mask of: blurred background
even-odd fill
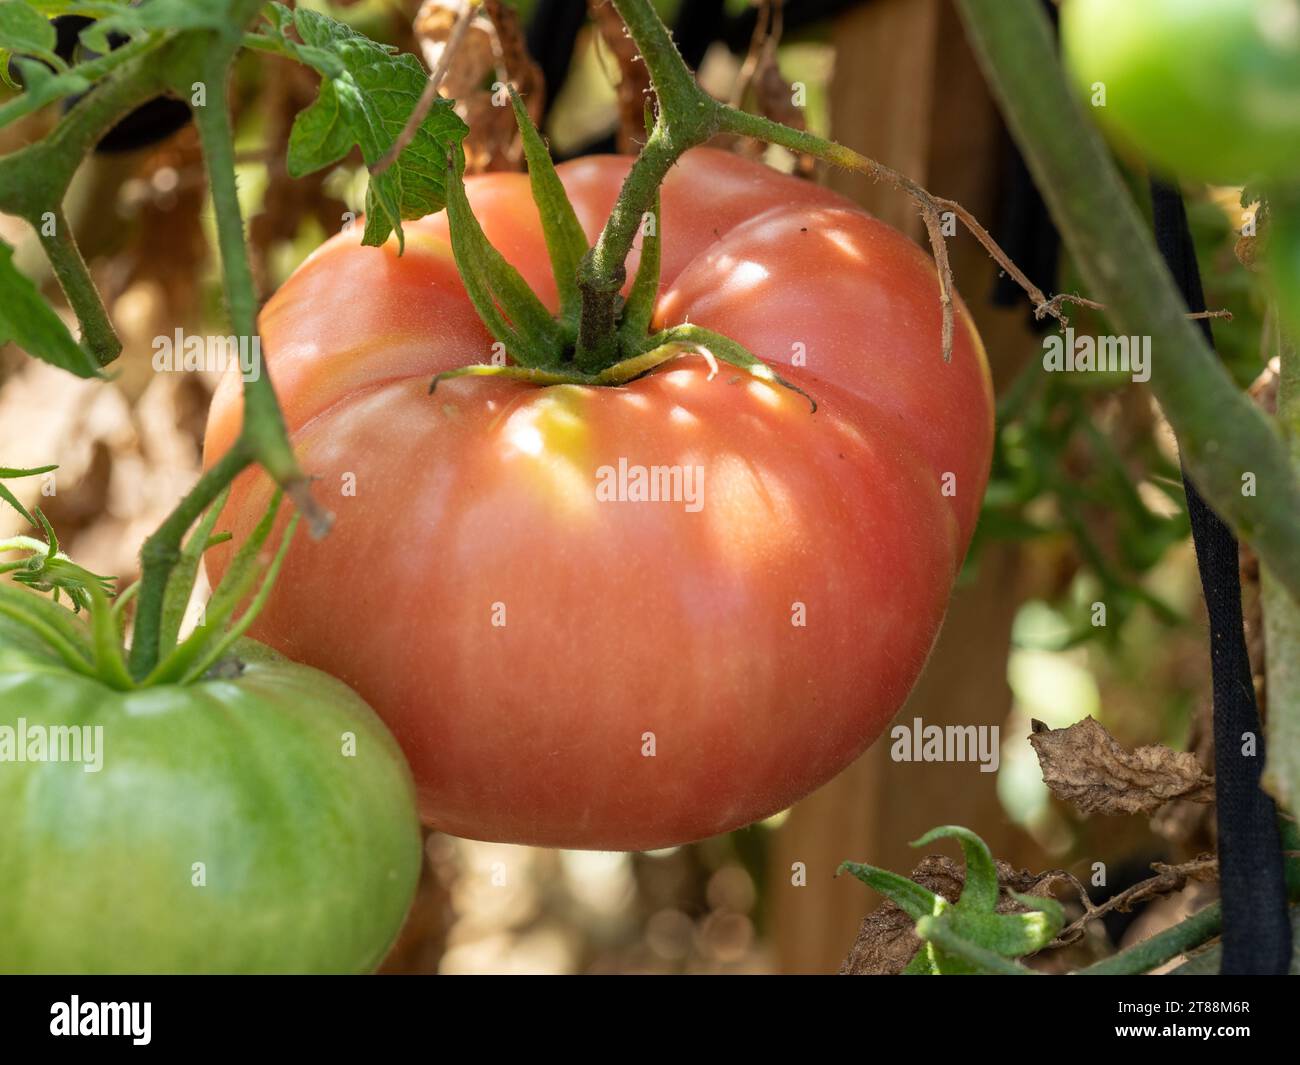
[[[1001,769],[982,774],[977,765],[892,763],[886,739],[820,792],[763,824],[693,845],[645,855],[547,851],[428,836],[425,877],[405,932],[384,967],[387,972],[703,973],[836,972],[846,963],[862,917],[880,902],[861,883],[832,875],[845,858],[909,873],[922,856],[906,844],[932,826],[958,822],[981,833],[997,857],[1020,869],[1064,868],[1089,883],[1095,862],[1106,863],[1107,885],[1091,889],[1095,903],[1146,876],[1150,861],[1181,861],[1213,847],[1208,806],[1175,805],[1154,818],[1081,818],[1049,798],[1027,739],[1032,718],[1058,728],[1092,714],[1125,746],[1161,741],[1210,761],[1207,639],[1173,440],[1148,392],[1120,377],[1041,373],[1041,326],[974,240],[962,231],[950,243],[957,283],[985,338],[999,397],[999,440],[984,515],[939,643],[900,721],[1001,726]],[[139,545],[196,477],[211,380],[150,369],[154,336],[225,331],[205,182],[194,128],[165,107],[86,163],[68,201],[68,215],[126,346],[110,385],[77,380],[9,349],[0,350],[0,452],[7,466],[59,464],[57,496],[39,500],[72,555],[95,571],[133,579]],[[989,97],[949,0],[788,0],[785,4],[689,0],[657,4],[709,91],[840,140],[968,207],[1045,292],[1080,290],[1071,266]],[[630,62],[613,10],[598,0],[524,0],[506,6],[505,31],[476,30],[446,87],[484,130],[469,151],[473,169],[523,168],[508,111],[484,103],[502,69],[525,90],[558,158],[631,147],[640,122],[644,71]],[[359,156],[303,181],[287,177],[283,154],[292,117],[315,96],[315,74],[268,56],[247,55],[237,71],[239,181],[263,298],[364,199],[365,171]],[[1234,313],[1215,327],[1221,353],[1240,384],[1268,394],[1260,348],[1261,312],[1232,248],[1243,221],[1235,192],[1187,191],[1209,306]],[[375,38],[436,61],[459,2],[312,2]],[[1193,886],[1142,911],[1097,922],[1068,956],[1076,963],[1204,903],[1207,887]],[[769,162],[833,186],[917,239],[920,219],[905,196],[773,151]],[[0,238],[18,247],[17,265],[57,300],[57,288],[25,224],[0,215]],[[58,116],[45,112],[0,131],[4,152],[41,135]],[[1257,577],[1244,557],[1248,638],[1258,640]],[[1080,334],[1102,324],[1082,310],[1071,317]],[[1106,626],[1092,625],[1091,603],[1108,603]],[[0,536],[19,531],[15,514],[3,512]],[[15,491],[40,491],[34,480],[13,482]]]

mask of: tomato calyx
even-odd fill
[[[464,151],[457,144],[449,154],[447,168],[447,213],[453,253],[466,290],[482,322],[512,361],[471,364],[437,374],[430,383],[431,394],[442,379],[467,376],[498,376],[539,385],[621,386],[681,355],[695,353],[737,367],[763,382],[793,390],[808,399],[813,412],[817,402],[731,338],[688,323],[651,333],[650,327],[658,294],[661,262],[659,197],[656,191],[654,208],[641,220],[641,260],[628,298],[619,300],[613,333],[600,348],[610,354],[595,360],[578,352],[582,298],[578,283],[580,265],[591,249],[541,135],[512,85],[510,96],[523,143],[532,196],[536,203],[561,307],[554,317],[515,269],[488,240],[469,203],[464,180]]]
[[[683,354],[699,354],[711,363],[710,379],[717,371],[717,362],[721,361],[745,371],[758,380],[783,387],[804,397],[810,405],[810,413],[817,411],[817,401],[803,389],[782,377],[738,343],[719,333],[689,323],[660,331],[649,338],[643,351],[622,360],[595,374],[588,374],[570,363],[554,367],[500,366],[487,364],[474,364],[439,373],[431,381],[429,392],[434,392],[439,382],[445,379],[468,376],[497,376],[544,386],[565,384],[595,386],[620,386]]]
[[[0,574],[9,574],[15,584],[0,583],[0,615],[16,622],[52,650],[69,670],[120,691],[165,684],[186,685],[227,668],[235,646],[266,603],[301,515],[294,512],[271,561],[263,566],[259,557],[273,527],[282,496],[277,491],[263,518],[239,550],[192,631],[182,640],[180,633],[204,551],[231,538],[230,534],[213,531],[228,490],[209,508],[185,542],[166,584],[160,630],[158,664],[142,679],[133,678],[126,664],[126,609],[138,592],[139,581],[114,594],[115,578],[98,575],[72,561],[60,548],[58,538],[46,516],[37,507],[33,517],[1,483],[0,498],[44,532],[45,541],[24,535],[0,541],[0,552],[28,552],[28,558],[0,564]],[[55,467],[28,470],[0,468],[0,477],[26,477]],[[72,607],[71,612],[58,601],[65,595]],[[246,599],[249,603],[236,619],[235,612]]]

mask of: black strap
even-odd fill
[[[1291,959],[1291,938],[1280,836],[1273,801],[1260,787],[1265,748],[1244,637],[1237,541],[1228,526],[1209,508],[1184,469],[1183,476],[1194,543],[1209,617],[1212,676],[1218,843],[1223,919],[1222,974],[1286,974]],[[1156,241],[1191,311],[1205,310],[1202,286],[1183,201],[1177,189],[1154,179],[1151,184]],[[1208,320],[1200,321],[1206,337],[1213,347],[1213,334]],[[1247,735],[1254,737],[1254,752],[1242,754]]]

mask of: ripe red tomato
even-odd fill
[[[662,189],[663,280],[656,325],[688,321],[731,335],[818,400],[815,414],[801,396],[691,354],[621,388],[527,385],[489,376],[445,380],[428,396],[431,374],[490,357],[491,346],[456,273],[442,214],[408,226],[405,254],[359,246],[359,233],[338,235],[319,249],[269,301],[260,319],[263,347],[302,460],[338,521],[324,541],[297,540],[253,634],[291,657],[337,674],[364,696],[392,729],[412,763],[423,815],[436,828],[468,837],[567,847],[648,849],[699,839],[777,812],[835,775],[876,738],[907,695],[933,642],[985,488],[992,443],[991,388],[982,345],[963,307],[951,363],[941,360],[937,271],[917,245],[832,193],[723,152],[698,148],[684,156]],[[553,308],[556,293],[525,175],[497,174],[470,179],[469,197],[488,236]],[[560,173],[589,236],[597,234],[631,161],[600,156],[562,165]],[[676,469],[678,502],[612,501],[597,492],[615,483],[622,462],[629,496],[639,470]],[[222,522],[239,541],[264,510],[270,486],[260,472],[239,479]],[[213,404],[205,452],[209,464],[233,441],[241,418],[237,379],[225,382]]]

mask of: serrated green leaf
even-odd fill
[[[428,76],[417,59],[370,40],[344,24],[312,10],[300,8],[293,12],[293,23],[302,43],[285,37],[286,15],[272,6],[271,24],[265,36],[275,41],[277,47],[317,70],[323,77],[318,99],[296,117],[290,136],[287,164],[289,174],[298,178],[338,162],[356,145],[368,167],[378,162],[397,139],[423,92]],[[401,222],[441,210],[445,203],[445,175],[448,152],[469,131],[448,100],[437,100],[408,146],[384,172],[371,177],[366,196],[366,220],[362,243],[379,246],[395,231],[402,242]]]
[[[100,375],[99,368],[91,356],[80,347],[66,325],[42,298],[33,282],[20,273],[14,264],[12,247],[0,240],[0,345],[11,341],[31,355],[83,378],[92,378]]]

